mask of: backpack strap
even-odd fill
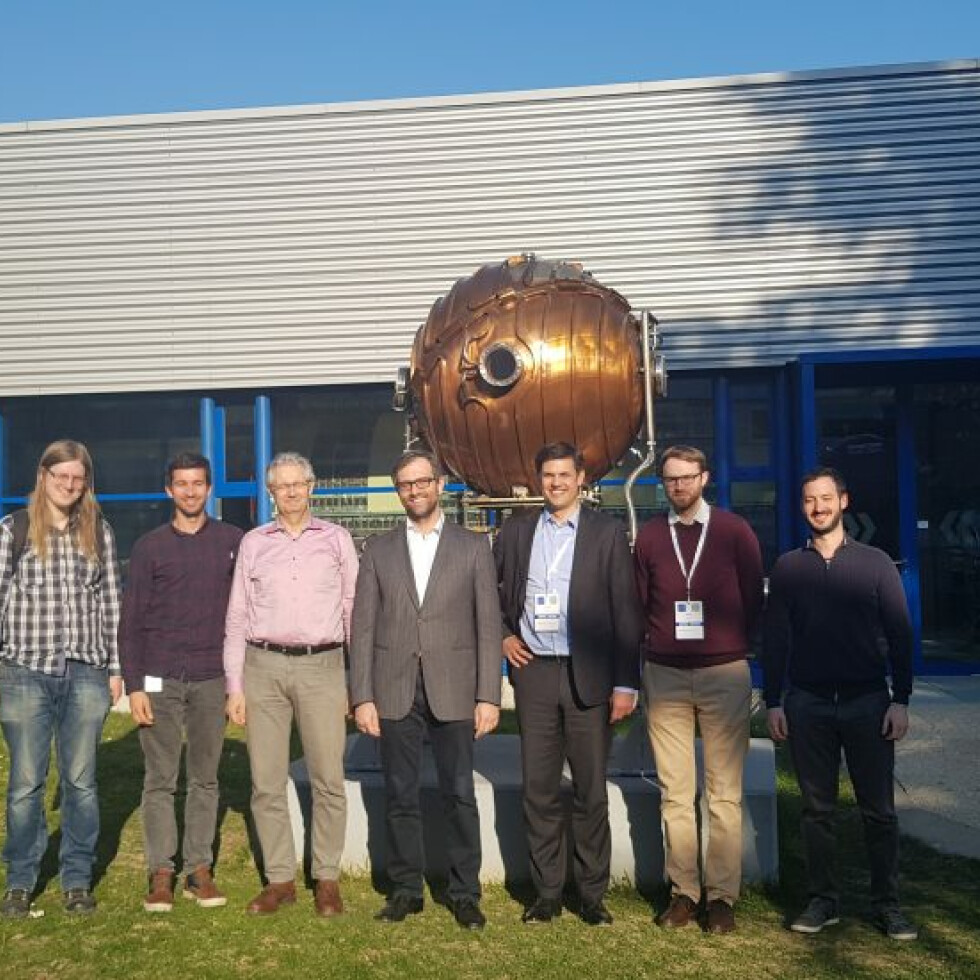
[[[11,520],[11,528],[13,536],[13,569],[16,571],[25,550],[29,533],[29,514],[25,507],[12,512],[9,516]],[[100,518],[96,538],[96,550],[99,563],[104,564],[105,543],[104,538],[104,518]]]
[[[11,512],[11,528],[13,536],[12,563],[15,572],[26,547],[29,530],[29,518],[28,511],[24,508]]]

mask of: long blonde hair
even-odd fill
[[[86,486],[78,501],[73,505],[70,520],[71,533],[78,547],[91,561],[99,561],[98,537],[101,533],[101,512],[94,494],[94,469],[92,459],[87,449],[82,443],[66,439],[52,442],[43,452],[38,465],[35,489],[28,497],[29,539],[35,552],[42,562],[48,559],[48,537],[52,526],[48,507],[42,484],[45,472],[55,465],[66,462],[81,462],[85,470]]]

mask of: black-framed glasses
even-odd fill
[[[399,493],[407,493],[413,490],[426,491],[435,483],[437,478],[433,477],[426,477],[413,480],[396,481],[395,485],[396,489]]]
[[[691,487],[697,479],[702,475],[702,471],[692,474],[687,474],[670,477],[662,477],[662,482],[665,487]]]

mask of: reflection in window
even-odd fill
[[[733,417],[735,464],[742,467],[768,466],[770,462],[771,430],[771,391],[769,383],[731,383],[730,388]]]
[[[385,529],[404,515],[389,477],[391,465],[403,449],[405,416],[392,410],[392,385],[333,387],[327,389],[282,391],[272,396],[273,452],[295,450],[311,459],[317,479],[314,511],[317,515],[344,524],[357,539]]]
[[[775,486],[771,481],[762,482],[737,482],[732,484],[731,489],[732,510],[747,520],[757,535],[762,551],[764,568],[770,569],[778,555],[776,533]]]
[[[712,466],[714,447],[714,419],[712,382],[706,378],[671,378],[668,397],[655,403],[655,422],[658,453],[672,445],[680,444],[693,446],[703,450]]]
[[[167,459],[179,452],[199,449],[199,402],[194,397],[155,395],[94,395],[12,399],[4,401],[0,410],[4,418],[7,437],[4,494],[24,495],[34,487],[38,459],[46,446],[57,439],[70,438],[84,443],[93,456],[97,493],[149,492],[163,489]]]
[[[134,543],[142,535],[168,521],[171,514],[171,502],[167,499],[151,501],[102,501],[101,506],[104,515],[112,527],[115,535],[123,576],[127,574],[129,557]]]

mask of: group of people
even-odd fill
[[[313,467],[296,452],[276,455],[265,474],[277,519],[247,533],[207,516],[212,474],[206,457],[186,452],[168,463],[165,488],[174,505],[172,520],[136,541],[123,594],[112,532],[94,500],[92,459],[83,445],[63,439],[44,450],[27,508],[0,520],[0,720],[10,756],[1,917],[28,916],[47,840],[43,800],[52,740],[57,754],[61,797],[60,874],[66,912],[87,914],[97,906],[90,887],[100,823],[94,763],[103,723],[124,682],[146,765],[141,806],[149,884],[144,909],[169,912],[178,886],[178,839],[183,895],[206,909],[227,903],[212,875],[225,718],[245,726],[252,784],[251,807],[265,885],[246,910],[264,916],[297,901],[297,862],[287,798],[291,731],[297,728],[310,777],[313,905],[323,918],[344,912],[339,880],[346,825],[344,758],[348,714],[362,734],[379,739],[385,790],[387,874],[391,889],[377,919],[396,923],[424,910],[424,858],[420,801],[423,743],[431,744],[444,815],[449,907],[462,928],[482,929],[480,821],[474,787],[474,743],[498,726],[503,656],[514,690],[520,731],[525,821],[534,897],[521,916],[526,925],[545,924],[563,913],[570,844],[577,912],[587,925],[607,926],[611,844],[605,770],[614,726],[643,702],[660,791],[669,901],[655,921],[668,930],[698,923],[710,933],[734,931],[742,863],[742,774],[748,748],[752,681],[747,658],[763,611],[765,589],[760,545],[746,520],[706,502],[707,460],[695,447],[673,446],[660,457],[660,477],[670,507],[641,528],[633,555],[618,521],[581,503],[586,467],[575,445],[545,444],[535,458],[544,506],[514,512],[489,547],[486,539],[447,520],[439,504],[446,478],[434,454],[408,449],[390,473],[407,521],[368,541],[360,557],[347,530],[312,515]],[[893,939],[916,936],[897,903],[898,837],[893,795],[894,744],[908,729],[912,636],[901,582],[889,557],[846,536],[842,522],[848,492],[839,472],[818,468],[802,481],[802,510],[811,534],[805,545],[780,557],[772,571],[763,632],[764,691],[771,737],[788,741],[801,790],[810,901],[790,928],[812,934],[840,920],[833,823],[841,752],[845,754],[865,828],[876,922]],[[185,743],[187,788],[182,839],[178,834],[174,796]],[[706,826],[699,832],[696,739],[702,742]],[[573,781],[569,836],[560,788],[566,761]]]

